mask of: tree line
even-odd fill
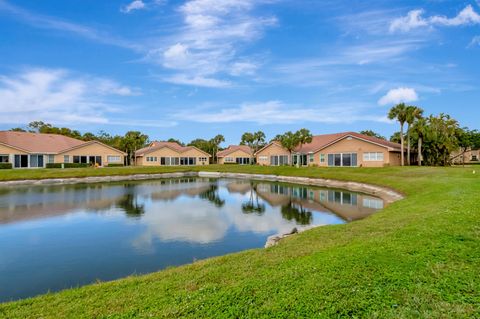
[[[431,115],[424,117],[424,110],[416,106],[400,103],[391,108],[388,114],[389,119],[395,119],[400,125],[400,131],[391,136],[390,140],[401,144],[401,165],[410,165],[415,162],[420,166],[424,164],[432,166],[445,166],[451,164],[456,157],[461,156],[463,162],[463,154],[470,149],[480,149],[480,132],[477,130],[472,130],[466,127],[460,127],[459,122],[447,114]],[[406,140],[407,155],[405,160],[405,136]],[[413,151],[417,156],[411,156]],[[406,123],[406,135],[404,131]]]
[[[423,116],[424,110],[418,107],[401,103],[391,108],[388,114],[388,118],[397,120],[400,125],[400,131],[395,133],[391,136],[390,141],[401,144],[401,165],[410,165],[416,162],[419,165],[448,165],[458,156],[470,149],[480,149],[480,131],[460,127],[458,122],[446,114]],[[33,121],[24,128],[11,128],[12,131],[58,134],[86,141],[96,140],[127,153],[127,166],[134,162],[134,156],[136,151],[150,144],[149,136],[139,131],[129,131],[122,135],[112,135],[102,130],[96,134],[89,132],[84,133],[64,127],[57,127],[41,121]],[[271,141],[277,141],[287,150],[291,153],[298,147],[311,142],[313,135],[306,127],[294,132],[290,131],[275,136]],[[210,139],[204,139],[198,138],[186,143],[171,137],[167,142],[174,142],[184,146],[194,146],[211,155],[213,162],[217,162],[216,153],[222,149],[221,144],[225,142],[224,136],[219,134]],[[262,131],[246,132],[241,136],[240,145],[247,145],[255,152],[267,145],[266,134]],[[385,137],[371,130],[359,131],[362,134],[386,140]],[[405,143],[406,145],[406,160],[405,157]],[[416,154],[413,161],[412,154]]]

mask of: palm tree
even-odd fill
[[[300,148],[305,144],[311,143],[313,137],[311,133],[308,129],[303,128],[294,133],[297,135],[297,139],[299,148]]]
[[[406,109],[406,121],[408,126],[407,129],[407,165],[410,165],[410,161],[411,141],[411,127],[415,121],[421,118],[423,114],[423,109],[420,108],[415,106],[407,106]]]
[[[219,162],[218,161],[218,157],[217,159],[216,154],[217,153],[219,149],[219,145],[223,142],[225,142],[225,139],[223,135],[219,134],[210,140],[213,146],[213,155],[212,153],[215,163]]]
[[[418,144],[417,148],[418,154],[418,166],[422,166],[423,155],[422,150],[422,146],[423,140],[424,140],[427,133],[427,128],[428,124],[426,119],[422,117],[421,117],[414,123],[412,128],[414,133],[416,133],[416,134],[418,138]]]
[[[281,144],[283,148],[284,148],[289,152],[290,156],[290,163],[291,161],[292,153],[293,151],[297,146],[299,144],[298,135],[290,131],[287,132],[280,136],[278,136]]]
[[[388,116],[389,119],[396,119],[400,124],[400,129],[401,151],[401,164],[403,167],[405,162],[404,159],[404,132],[403,134],[404,123],[406,122],[407,116],[407,108],[405,104],[404,103],[400,103],[390,109]]]

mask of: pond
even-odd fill
[[[384,207],[384,200],[368,195],[341,190],[270,182],[235,179],[215,179],[194,177],[189,178],[110,183],[4,188],[0,190],[0,301],[14,300],[52,291],[88,284],[98,280],[107,281],[135,274],[149,273],[171,266],[189,263],[205,258],[253,248],[263,247],[268,236],[291,231],[294,226],[338,224],[363,218]]]

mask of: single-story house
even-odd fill
[[[135,151],[136,165],[145,166],[174,166],[183,165],[187,166],[200,165],[208,165],[211,155],[193,146],[183,146],[175,142],[154,141],[144,148]]]
[[[313,136],[312,140],[310,143],[299,146],[290,154],[279,142],[273,141],[255,153],[256,158],[258,165],[294,165],[309,166],[314,165],[319,166],[356,167],[360,166],[369,167],[395,166],[401,164],[401,151],[400,144],[369,136],[353,132],[345,132],[343,133],[329,134]]]
[[[11,131],[0,131],[0,163],[12,163],[13,168],[45,168],[47,163],[88,163],[99,166],[106,166],[109,164],[124,164],[125,153],[121,151],[97,141],[84,141],[61,135],[55,134],[49,134]]]
[[[249,146],[245,145],[231,145],[224,150],[217,152],[218,164],[250,164],[254,160],[253,151]]]
[[[468,149],[467,151],[463,152],[459,151],[453,154],[452,159],[453,157],[453,163],[456,164],[464,164],[462,163],[469,164],[480,163],[480,149]]]

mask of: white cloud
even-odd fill
[[[105,44],[112,45],[137,51],[141,51],[143,46],[132,42],[95,29],[87,26],[66,21],[53,17],[33,13],[16,6],[10,4],[5,1],[0,0],[0,11],[5,11],[12,17],[32,26],[41,29],[53,30],[64,33],[68,33],[94,41]]]
[[[238,61],[240,62],[235,62],[231,65],[230,70],[230,74],[233,76],[254,75],[259,66],[256,64],[251,62],[245,61]]]
[[[421,27],[428,26],[428,22],[421,17],[425,10],[418,9],[420,10],[413,10],[408,13],[407,16],[398,18],[392,21],[390,25],[390,32],[400,31],[405,32],[409,31],[413,29]]]
[[[395,31],[406,32],[415,29],[428,26],[432,27],[436,25],[445,26],[452,26],[471,25],[480,24],[480,15],[475,11],[471,5],[467,5],[463,10],[458,13],[456,17],[450,18],[443,16],[437,15],[426,18],[422,17],[424,10],[419,9],[410,11],[407,16],[394,19],[390,24],[389,32],[397,32]]]
[[[250,122],[260,124],[271,124],[294,123],[308,122],[323,123],[349,123],[359,121],[373,121],[382,122],[386,121],[386,116],[366,115],[364,105],[337,105],[326,108],[316,107],[300,107],[296,105],[289,105],[279,101],[269,101],[265,102],[245,103],[238,107],[224,108],[217,111],[211,111],[200,108],[195,110],[181,111],[174,114],[173,118],[190,121],[204,123],[220,123],[243,122]]]
[[[384,105],[397,104],[403,102],[411,102],[416,101],[418,100],[418,96],[414,88],[400,87],[398,88],[389,90],[386,95],[385,95],[379,99],[378,104],[380,105]]]
[[[176,74],[172,76],[164,78],[163,81],[175,84],[195,86],[199,87],[220,88],[225,88],[231,86],[231,82],[208,77],[198,76],[191,76],[184,74]]]
[[[272,17],[261,17],[253,14],[253,9],[263,2],[267,3],[270,1],[238,0],[190,0],[177,9],[183,18],[183,22],[172,36],[170,41],[150,50],[147,55],[147,59],[155,62],[172,71],[173,75],[165,77],[167,81],[179,84],[193,85],[206,79],[210,82],[218,81],[219,82],[208,86],[225,87],[225,77],[229,75],[239,76],[253,74],[257,68],[251,63],[247,65],[247,59],[240,54],[242,46],[261,37],[265,28],[276,23],[276,19]],[[203,79],[200,81],[178,81],[178,79]]]
[[[88,123],[121,125],[132,124],[144,126],[173,126],[174,122],[150,121],[138,121],[133,118],[123,119],[117,117],[124,111],[117,102],[117,98],[141,94],[139,90],[122,85],[112,80],[73,73],[69,71],[60,69],[38,69],[28,69],[16,75],[0,75],[0,123],[17,124],[24,124],[34,120],[41,120],[55,124],[69,124]],[[118,116],[112,117],[115,113]]]
[[[135,10],[138,10],[145,9],[146,5],[145,4],[142,0],[135,0],[133,1],[127,5],[121,8],[121,12],[125,13],[129,13]]]
[[[469,45],[468,46],[468,47],[479,46],[480,46],[480,36],[477,36],[473,37]]]

